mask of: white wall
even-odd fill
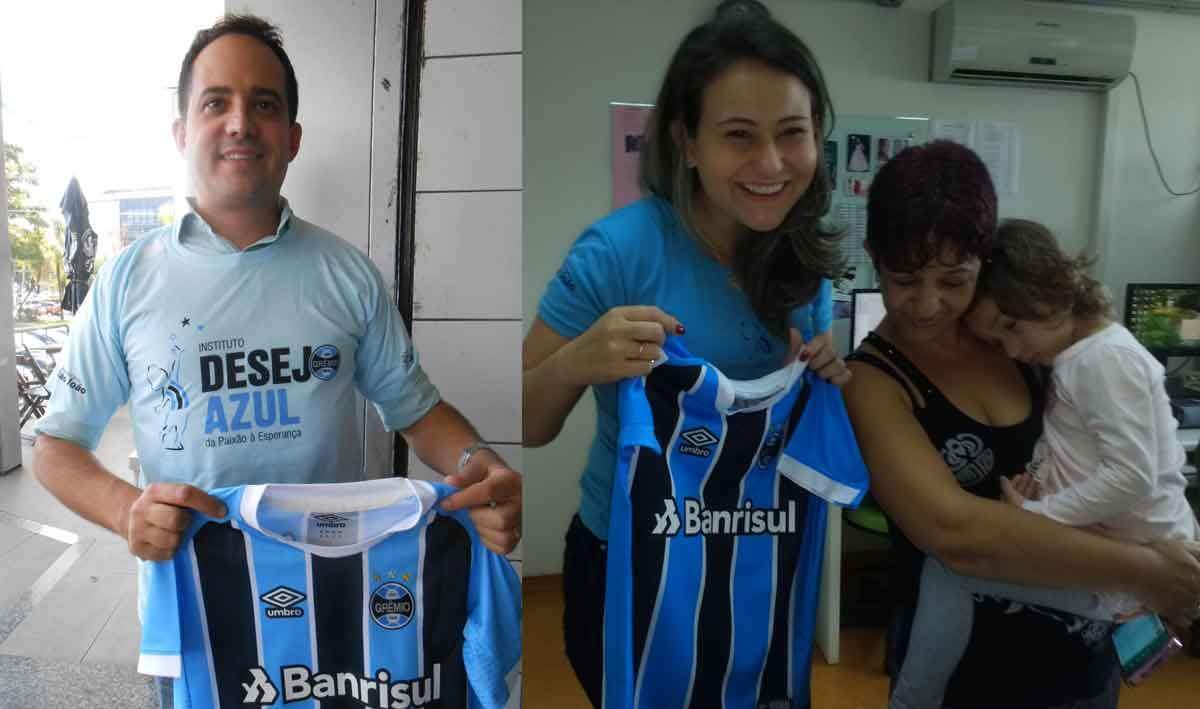
[[[922,115],[937,118],[1002,120],[1014,123],[1022,130],[1020,193],[1000,196],[1000,215],[1034,218],[1051,226],[1068,248],[1082,249],[1093,240],[1099,222],[1115,225],[1106,280],[1115,287],[1137,274],[1198,280],[1196,197],[1167,204],[1151,183],[1143,144],[1134,144],[1136,106],[1125,106],[1124,87],[1117,117],[1110,117],[1102,94],[1027,88],[961,86],[929,83],[930,13],[941,0],[911,0],[899,9],[882,8],[867,0],[765,0],[772,13],[806,40],[822,64],[838,114]],[[525,196],[526,237],[524,247],[526,328],[536,313],[537,300],[572,241],[589,222],[607,213],[610,201],[607,103],[611,101],[652,102],[671,53],[688,28],[707,18],[717,3],[710,0],[678,0],[656,3],[616,0],[606,3],[562,3],[555,0],[526,0],[524,17],[526,37],[525,114],[527,186]],[[1196,179],[1199,89],[1187,72],[1200,60],[1200,17],[1135,12],[1140,22],[1136,63],[1161,133],[1159,153],[1169,153],[1177,183]],[[594,425],[594,405],[588,393],[552,446],[526,450],[526,566],[528,575],[556,573],[561,569],[562,534],[578,503],[578,479]],[[1098,206],[1107,124],[1118,132],[1113,198],[1115,218],[1105,220]],[[1176,257],[1189,229],[1192,242]],[[1155,253],[1159,245],[1177,252]]]
[[[366,252],[383,274],[386,284],[394,291],[396,225],[393,193],[398,175],[400,130],[400,92],[382,88],[385,78],[393,86],[402,86],[403,35],[393,29],[404,24],[404,0],[348,0],[334,4],[317,0],[231,0],[225,3],[229,12],[253,12],[277,25],[297,76],[299,101],[298,121],[304,130],[299,154],[291,165],[282,191],[299,216],[328,229]],[[392,436],[384,432],[376,411],[361,401],[357,411],[364,431],[364,466],[371,475],[387,474],[392,463]]]
[[[445,399],[456,405],[511,464],[520,470],[521,204],[521,8],[518,0],[437,0],[426,3],[424,58],[420,89],[414,274],[413,335],[422,363]],[[305,130],[300,154],[290,169],[284,191],[302,216],[328,228],[368,253],[394,289],[397,191],[405,29],[405,0],[356,0],[334,4],[317,0],[251,0],[228,4],[229,9],[248,9],[278,24],[299,80],[300,110],[298,118]],[[369,470],[380,471],[390,460],[390,437],[383,435],[371,409],[367,441]],[[409,461],[414,477],[438,477],[413,457]]]
[[[509,464],[522,471],[520,394],[522,187],[522,36],[520,0],[427,0],[423,66],[421,80],[415,227],[414,338],[426,369],[444,398],[458,407]],[[440,478],[411,455],[412,476],[433,479]],[[516,688],[507,706],[520,707],[520,676],[510,685]],[[522,545],[509,555],[518,573],[522,573]]]
[[[13,305],[11,288],[7,285],[12,283],[11,245],[8,230],[7,198],[0,199],[0,333],[5,333],[0,342],[0,401],[9,402],[17,401],[14,342],[6,335],[13,330]],[[10,406],[0,416],[0,475],[21,464],[20,437],[16,407]],[[4,140],[2,120],[0,120],[0,196],[7,196],[7,184],[2,163]],[[0,81],[0,96],[2,96],[2,81]]]
[[[445,399],[456,405],[514,469],[522,470],[520,389],[522,187],[521,104],[522,36],[520,0],[430,0],[426,5],[424,64],[421,77],[415,228],[414,338],[426,369]],[[415,477],[436,476],[413,457],[410,461]],[[521,547],[510,556],[520,570]]]
[[[1183,197],[1171,197],[1162,185],[1148,151],[1133,81],[1129,79],[1109,93],[1109,146],[1105,164],[1106,194],[1099,208],[1101,230],[1097,236],[1103,256],[1097,272],[1116,297],[1119,308],[1123,309],[1125,287],[1128,282],[1195,282],[1200,280],[1200,194]],[[1200,187],[1200,82],[1194,68],[1200,65],[1200,16],[1136,11],[1138,34],[1132,70],[1140,78],[1152,140],[1169,185],[1179,193]]]

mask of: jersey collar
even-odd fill
[[[246,486],[240,499],[238,515],[243,523],[260,533],[277,541],[322,557],[338,558],[358,553],[389,535],[414,528],[433,514],[438,495],[431,484],[405,478],[386,478],[350,483],[318,484],[263,484]],[[259,510],[263,504],[290,511],[323,514],[359,512],[394,506],[411,501],[417,502],[412,513],[400,517],[391,525],[377,534],[351,545],[335,546],[314,545],[288,539],[259,525]]]

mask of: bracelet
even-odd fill
[[[456,473],[461,474],[472,457],[477,451],[485,449],[494,452],[490,445],[485,441],[479,440],[464,448],[457,463]]]

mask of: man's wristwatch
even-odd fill
[[[479,451],[484,449],[495,452],[487,442],[481,440],[473,443],[463,449],[457,464],[456,473],[461,474],[473,455]]]

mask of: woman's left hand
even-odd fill
[[[841,387],[850,381],[851,373],[844,361],[837,353],[833,345],[831,332],[827,331],[805,343],[799,331],[790,327],[788,356],[785,360],[785,364],[798,357],[808,365],[817,375],[835,385]]]

